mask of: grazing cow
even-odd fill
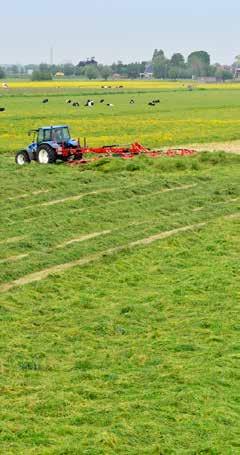
[[[3,81],[2,86],[4,89],[8,89],[9,87],[7,83],[5,81],[4,83]]]
[[[114,106],[112,103],[108,103],[107,106],[112,107]]]
[[[94,101],[92,100],[87,100],[86,104],[85,105],[86,107],[90,107],[94,106]]]
[[[148,105],[151,106],[155,106],[155,103],[153,102],[149,102]]]
[[[160,103],[160,100],[158,99],[151,101],[154,103]]]
[[[68,105],[69,104],[73,101],[69,99],[65,101]]]
[[[101,98],[100,103],[104,103],[104,99],[102,99]]]
[[[132,98],[130,101],[130,104],[134,104],[135,102]]]
[[[46,98],[42,100],[42,103],[45,103],[43,104],[48,103],[48,99]]]
[[[79,107],[79,103],[77,102],[73,102],[72,105],[74,107]]]
[[[0,108],[0,112],[4,112],[5,110],[5,108],[1,107]]]

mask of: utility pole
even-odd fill
[[[52,67],[53,63],[53,47],[51,47],[50,50],[50,64]]]

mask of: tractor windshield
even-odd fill
[[[53,128],[52,131],[52,140],[53,140],[59,143],[63,142],[67,142],[71,139],[70,138],[68,127],[64,127],[62,128]]]
[[[68,127],[55,127],[51,128],[40,128],[38,131],[37,143],[52,141],[54,141],[58,143],[62,143],[67,142],[70,140],[70,136]]]

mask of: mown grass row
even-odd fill
[[[102,161],[81,167],[31,165],[23,168],[16,167],[8,156],[0,160],[1,216],[0,258],[26,253],[30,255],[18,262],[0,263],[1,282],[5,283],[46,267],[64,263],[178,227],[206,221],[202,228],[178,234],[147,246],[142,245],[120,251],[83,267],[73,267],[68,271],[56,273],[43,280],[15,288],[0,294],[1,412],[0,452],[10,454],[51,455],[160,454],[193,455],[205,453],[235,455],[239,454],[239,376],[237,366],[239,355],[239,218],[227,218],[232,214],[240,214],[239,156],[207,153],[180,159],[170,158]],[[60,244],[84,234],[108,229],[112,232],[102,236],[56,248]],[[87,193],[103,189],[108,191],[49,206],[39,205],[67,196]],[[7,239],[24,235],[23,240],[6,244]],[[33,195],[34,191],[50,191]],[[187,185],[192,187],[176,190]],[[19,198],[24,193],[29,197]]]
[[[91,165],[84,172],[80,169],[73,169],[73,180],[67,192],[61,193],[55,189],[56,181],[53,182],[53,191],[43,182],[48,180],[54,169],[60,181],[62,176],[62,186],[66,187],[64,169],[70,181],[71,168],[62,167],[58,174],[58,166],[45,169],[35,165],[33,173],[41,172],[41,188],[47,188],[51,191],[32,197],[12,200],[7,197],[2,203],[2,234],[1,259],[7,261],[0,263],[1,277],[2,281],[7,281],[50,266],[70,261],[115,246],[178,227],[216,218],[224,214],[230,214],[238,210],[240,204],[239,197],[238,175],[231,175],[231,184],[229,184],[229,170],[232,174],[232,166],[228,169],[226,162],[233,164],[237,161],[237,157],[226,158],[222,154],[214,156],[208,154],[204,159],[200,156],[186,159],[182,158],[183,168],[192,167],[192,163],[207,162],[214,159],[214,163],[220,163],[218,172],[221,177],[220,181],[215,178],[213,170],[209,175],[202,175],[199,170],[192,174],[178,172],[181,159],[161,158],[154,160],[137,159],[129,163],[135,170],[128,173],[133,177],[126,182],[126,171],[128,163],[118,160],[99,163]],[[83,235],[107,230],[111,231],[96,238],[58,248],[60,244]],[[162,166],[161,162],[170,167],[164,178],[158,178],[153,172],[146,180],[146,175],[153,166]],[[23,254],[29,254],[19,262],[11,261],[11,257]],[[28,168],[23,168],[19,173],[29,181]],[[81,199],[75,201],[63,199],[78,194],[82,195]],[[111,169],[119,169],[119,176],[113,180]],[[91,183],[86,183],[85,174],[90,176]],[[52,205],[41,205],[55,201],[60,203]],[[142,181],[138,172],[143,175],[145,169],[145,177]],[[21,240],[11,242],[18,235]],[[75,184],[77,172],[80,180]],[[102,192],[95,194],[90,194],[98,190]],[[11,240],[4,245],[4,239]],[[14,186],[12,181],[11,195]],[[95,169],[104,171],[98,173]],[[96,181],[92,176],[96,174]],[[107,178],[110,172],[111,178]],[[204,210],[198,211],[198,207]]]

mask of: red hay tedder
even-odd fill
[[[137,156],[142,155],[151,157],[166,156],[184,156],[196,153],[194,150],[185,149],[151,150],[136,142],[130,145],[110,145],[99,147],[88,147],[85,139],[82,147],[80,142],[70,138],[69,128],[66,124],[59,126],[51,126],[39,128],[29,132],[34,134],[32,143],[24,149],[19,151],[16,155],[16,163],[22,165],[30,163],[32,160],[37,161],[41,164],[46,164],[55,163],[58,159],[73,165],[87,163],[103,157],[119,157],[125,159],[131,159]]]
[[[114,157],[119,157],[123,159],[131,159],[137,156],[142,155],[152,157],[167,156],[171,157],[178,156],[183,156],[192,155],[196,153],[194,150],[182,148],[184,149],[153,150],[145,147],[139,143],[136,142],[130,145],[113,145],[98,147],[81,147],[82,159],[71,159],[67,162],[71,165],[75,165],[78,164],[91,162],[103,157],[113,158]]]

